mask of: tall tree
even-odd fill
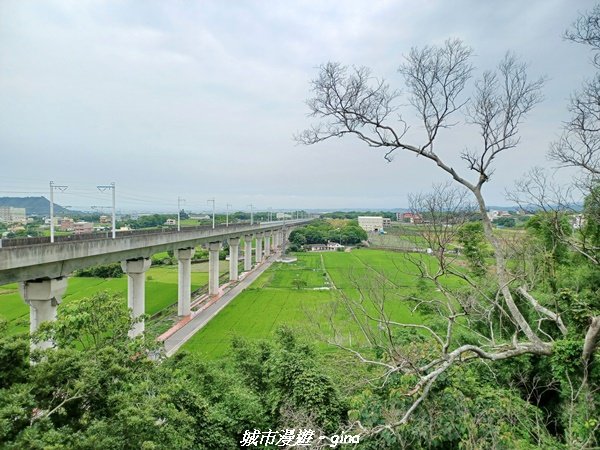
[[[419,365],[407,364],[401,351],[390,353],[391,360],[384,363],[388,374],[396,372],[412,374],[417,380],[409,394],[414,398],[412,405],[396,420],[385,426],[392,429],[407,422],[416,408],[428,395],[437,379],[451,367],[474,358],[498,361],[529,354],[545,357],[553,355],[557,349],[554,331],[550,334],[540,326],[542,322],[551,322],[558,336],[567,335],[568,330],[557,311],[542,305],[523,282],[511,273],[506,247],[493,230],[482,189],[490,181],[496,160],[508,151],[515,151],[518,147],[520,125],[542,97],[543,78],[529,79],[526,65],[508,52],[494,71],[485,71],[472,85],[472,98],[465,98],[465,90],[471,79],[474,69],[469,60],[473,51],[459,40],[451,39],[440,46],[428,46],[421,49],[413,48],[400,66],[399,71],[404,77],[409,102],[417,112],[424,134],[420,143],[408,141],[408,125],[400,113],[399,91],[393,89],[382,79],[375,79],[368,68],[350,68],[338,63],[328,63],[320,66],[318,75],[312,82],[312,97],[307,101],[311,117],[317,119],[315,125],[295,136],[299,142],[310,145],[335,137],[353,136],[371,147],[385,149],[385,159],[391,160],[395,152],[402,151],[427,159],[470,192],[477,206],[486,240],[493,250],[495,291],[490,295],[483,289],[475,289],[470,301],[494,306],[490,310],[504,325],[508,322],[514,331],[508,335],[480,334],[471,343],[459,343],[449,326],[447,335],[441,336],[432,329],[428,329],[432,342],[439,344],[439,353]],[[473,179],[449,163],[450,156],[439,139],[444,130],[462,123],[477,128],[481,141],[479,148],[465,150],[460,155]],[[596,321],[592,322],[586,335],[580,364],[586,366],[596,346]],[[452,308],[457,304],[449,291],[447,304]],[[469,314],[465,307],[456,314]],[[391,322],[387,318],[383,325],[389,326]]]

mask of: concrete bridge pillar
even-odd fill
[[[270,256],[271,252],[271,237],[272,233],[271,232],[267,232],[266,234],[265,232],[265,248],[264,252],[265,254],[265,258],[267,258]]]
[[[30,333],[34,333],[38,329],[42,322],[56,320],[57,308],[67,287],[67,278],[55,278],[57,279],[36,280],[21,282],[19,287],[20,293],[24,300],[30,306]],[[53,341],[43,341],[30,346],[33,349],[44,349],[54,347]]]
[[[239,251],[239,247],[240,237],[237,238],[229,238],[228,243],[229,241],[229,255],[230,259],[229,264],[229,277],[230,281],[238,281],[238,269]]]
[[[244,236],[245,247],[244,252],[244,270],[247,271],[251,270],[252,266],[252,242],[253,236],[250,234]]]
[[[219,286],[219,251],[221,247],[221,242],[210,242],[209,245],[209,295],[213,296],[217,295]]]
[[[255,258],[256,264],[259,264],[263,260],[262,253],[263,233],[257,233],[256,235],[256,239]]]
[[[185,316],[190,315],[191,311],[190,307],[191,299],[191,259],[195,252],[194,248],[175,249],[174,255],[178,261],[178,316]]]
[[[150,258],[139,258],[130,260],[122,261],[121,266],[123,270],[128,276],[128,306],[132,311],[132,318],[137,319],[145,314],[145,274],[152,264]],[[145,322],[141,319],[134,324],[129,332],[129,336],[133,338],[143,333],[145,328]]]

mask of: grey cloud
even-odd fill
[[[562,40],[561,35],[578,13],[570,0],[482,2],[474,0],[437,1],[262,2],[56,1],[25,2],[8,0],[0,4],[0,144],[3,168],[13,176],[11,181],[0,180],[0,191],[17,188],[43,192],[49,180],[67,180],[90,191],[89,197],[71,198],[80,205],[93,202],[94,183],[115,180],[123,193],[122,206],[131,208],[168,207],[180,194],[199,206],[214,195],[221,204],[232,203],[241,209],[251,201],[260,207],[394,207],[406,205],[406,193],[425,189],[443,176],[429,163],[401,153],[390,165],[376,152],[352,140],[334,141],[311,147],[296,147],[291,135],[308,124],[304,102],[316,66],[329,60],[372,67],[375,74],[400,84],[396,69],[411,46],[439,43],[451,35],[461,37],[476,50],[474,61],[480,69],[492,68],[509,48],[530,63],[532,73],[549,75],[544,100],[523,127],[522,148],[500,160],[494,180],[486,193],[492,203],[504,203],[504,190],[530,165],[548,165],[544,154],[566,116],[566,103],[571,91],[591,72],[588,50]],[[448,133],[442,141],[446,153],[455,155],[466,146],[478,144],[473,130],[461,128]],[[576,3],[582,11],[594,5],[590,0]],[[450,159],[460,168],[457,156]]]

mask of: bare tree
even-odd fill
[[[393,89],[382,79],[373,78],[367,68],[350,68],[337,63],[329,63],[320,67],[319,75],[312,83],[312,98],[308,100],[310,116],[318,120],[313,126],[295,137],[300,143],[311,145],[335,137],[354,136],[371,147],[385,149],[385,159],[391,160],[395,152],[404,151],[429,160],[472,194],[481,218],[485,235],[494,250],[494,277],[495,294],[491,295],[479,284],[462,275],[472,286],[471,295],[462,297],[446,288],[440,281],[442,275],[454,268],[440,259],[439,270],[431,273],[424,270],[421,275],[433,281],[446,299],[443,306],[447,323],[445,335],[433,329],[427,330],[433,343],[439,346],[439,353],[425,364],[417,365],[407,361],[405,356],[399,349],[390,349],[388,361],[375,361],[357,353],[360,360],[388,368],[385,374],[408,371],[419,378],[409,395],[414,395],[414,402],[398,420],[383,427],[390,429],[407,422],[415,408],[426,398],[437,378],[452,366],[475,358],[494,361],[526,354],[548,356],[553,353],[555,342],[553,334],[542,330],[541,322],[551,322],[560,336],[568,331],[559,314],[542,305],[529,291],[528,286],[508,269],[505,246],[493,232],[482,190],[493,174],[495,160],[507,151],[515,150],[519,143],[519,128],[526,116],[540,100],[544,78],[529,79],[526,66],[509,52],[494,71],[486,71],[473,85],[472,99],[462,98],[474,70],[469,61],[472,51],[459,40],[448,40],[443,46],[412,49],[398,70],[404,77],[410,103],[416,110],[425,134],[421,143],[408,142],[407,137],[408,125],[400,114],[399,91]],[[496,336],[492,327],[487,335],[480,333],[479,345],[457,343],[453,339],[457,319],[469,309],[488,310],[513,330],[508,335]],[[463,151],[460,155],[468,170],[476,175],[471,179],[447,162],[447,150],[437,145],[441,131],[461,123],[461,119],[467,125],[476,127],[481,138],[480,149]],[[588,331],[582,353],[585,365],[596,347],[595,321]],[[433,227],[430,239],[439,239],[438,247],[443,249],[448,236]],[[386,318],[371,318],[381,322],[383,327],[402,326]],[[354,310],[366,315],[369,310],[363,310],[353,303]],[[519,295],[525,302],[518,306],[514,295]],[[436,253],[438,258],[446,256],[444,251]]]
[[[565,166],[577,167],[583,170],[586,175],[596,178],[600,173],[600,74],[597,73],[592,79],[584,82],[582,88],[571,96],[569,111],[572,117],[565,123],[564,132],[560,139],[551,146],[550,157]],[[594,54],[593,65],[600,70],[600,5],[597,5],[592,11],[579,17],[569,30],[565,31],[565,38],[574,42],[590,46]]]

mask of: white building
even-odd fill
[[[308,251],[313,251],[311,252],[320,251],[336,251],[340,249],[345,249],[345,246],[340,244],[336,242],[331,242],[331,241],[326,244],[308,244],[303,247]]]
[[[19,208],[7,206],[0,206],[0,222],[9,223],[9,224],[16,223],[26,223],[26,208]]]
[[[383,217],[379,216],[358,216],[358,222],[359,226],[368,232],[373,231],[379,231],[384,228],[383,221]]]
[[[292,215],[287,213],[277,212],[276,215],[276,219],[278,220],[287,219],[291,219],[292,217]]]
[[[577,230],[583,228],[585,225],[585,218],[583,214],[576,214],[571,217],[571,224],[573,229]]]

